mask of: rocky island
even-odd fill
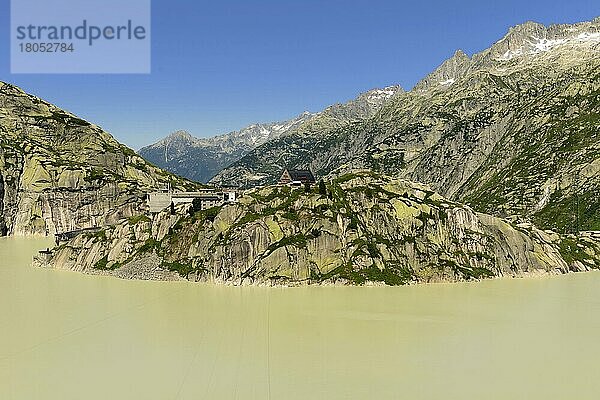
[[[186,205],[152,215],[141,215],[92,234],[83,234],[56,249],[50,266],[95,273],[99,270],[130,278],[174,277],[168,272],[175,272],[188,280],[241,284],[344,283],[348,284],[383,283],[393,285],[412,283],[454,281],[542,273],[562,273],[600,268],[600,235],[563,236],[525,224],[514,226],[498,218],[476,212],[470,208],[445,199],[423,185],[377,175],[369,171],[357,171],[339,177],[314,189],[272,186],[250,191],[237,203],[200,211]]]

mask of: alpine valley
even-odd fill
[[[206,183],[224,168],[237,161],[259,146],[279,138],[307,123],[321,123],[328,127],[346,125],[350,122],[367,118],[374,115],[389,98],[403,90],[398,86],[381,89],[375,89],[360,95],[358,98],[345,104],[334,105],[319,113],[305,112],[293,119],[282,122],[250,125],[242,130],[210,138],[196,138],[185,131],[177,131],[155,144],[142,148],[138,153],[143,157],[156,165],[189,179]]]
[[[600,18],[579,24],[546,26],[530,22],[511,28],[506,36],[486,50],[470,57],[459,51],[407,93],[396,86],[372,90],[347,103],[335,105],[317,113],[304,113],[289,121],[257,125],[205,140],[180,131],[136,154],[100,129],[8,84],[0,84],[0,227],[3,234],[50,234],[90,227],[51,250],[48,258],[36,260],[37,265],[138,279],[182,279],[239,284],[404,284],[585,271],[600,268]],[[151,214],[145,200],[146,194],[168,185],[179,190],[198,190],[202,185],[184,178],[217,186],[245,188],[239,200],[207,209],[184,203]],[[276,184],[286,168],[312,170],[320,184],[297,187]]]

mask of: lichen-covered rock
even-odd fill
[[[159,257],[163,271],[175,271],[191,280],[245,284],[249,283],[288,284],[334,282],[360,284],[371,282],[394,284],[467,280],[503,276],[520,276],[533,273],[560,273],[600,268],[600,247],[598,238],[591,234],[575,237],[565,237],[550,231],[541,231],[529,224],[514,225],[504,220],[474,211],[469,207],[444,199],[426,186],[375,174],[369,171],[356,171],[327,183],[327,193],[306,192],[304,188],[269,187],[248,192],[240,203],[190,214],[187,206],[178,206],[174,217],[167,211],[148,217],[129,219],[98,233],[82,235],[54,250],[50,266],[85,271],[108,270],[120,275],[124,265],[131,273],[138,261],[153,255]]]
[[[145,190],[164,186],[169,182],[175,186],[192,185],[149,164],[98,127],[22,91],[14,86],[0,82],[0,235],[51,234],[83,228],[113,224],[121,218],[141,213],[144,209]]]

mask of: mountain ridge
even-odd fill
[[[586,220],[582,227],[598,229],[598,197],[593,197],[600,187],[595,171],[600,162],[597,158],[599,100],[600,18],[590,22],[541,28],[537,25],[514,29],[489,48],[468,58],[459,52],[452,56],[459,61],[445,62],[411,91],[397,95],[384,105],[372,118],[344,127],[333,125],[321,127],[316,135],[297,134],[265,143],[214,177],[212,183],[234,185],[274,183],[284,167],[311,168],[318,177],[334,176],[342,171],[358,168],[368,168],[428,184],[452,200],[465,201],[481,212],[532,219],[543,227],[565,230],[574,230],[575,220]],[[586,208],[575,213],[567,211],[575,197],[586,197]],[[578,189],[568,183],[579,170],[586,171]],[[451,77],[453,81],[441,86],[440,81]],[[545,37],[536,41],[531,32]],[[524,165],[532,172],[529,176],[523,172]]]
[[[469,56],[459,49],[431,73],[422,80],[418,82],[412,90],[422,91],[426,88],[431,87],[431,83],[435,81],[443,85],[453,83],[457,79],[475,69],[490,67],[496,61],[508,61],[515,57],[536,55],[548,51],[553,47],[568,44],[574,40],[586,41],[588,40],[597,41],[600,36],[600,16],[591,21],[580,22],[573,24],[552,24],[547,26],[534,21],[530,21],[510,27],[508,31],[503,37],[488,48]]]
[[[255,123],[239,130],[207,138],[198,138],[189,134],[185,135],[181,131],[177,131],[151,145],[143,147],[138,153],[154,164],[167,169],[174,173],[196,181],[206,182],[222,169],[241,158],[255,148],[269,141],[283,137],[290,132],[301,128],[304,124],[317,123],[320,117],[325,116],[333,120],[346,121],[352,121],[369,115],[384,102],[403,90],[400,86],[396,85],[378,89],[373,89],[363,93],[346,103],[339,103],[332,105],[317,113],[313,113],[306,111],[289,120],[279,122],[263,123]]]
[[[62,232],[111,224],[122,218],[144,211],[146,191],[169,185],[178,188],[192,188],[197,186],[147,163],[132,150],[121,144],[99,127],[55,106],[8,83],[0,82],[0,235],[49,235]]]

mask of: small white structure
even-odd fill
[[[236,202],[237,200],[237,192],[234,190],[228,190],[223,192],[226,197],[225,201],[228,202]]]

